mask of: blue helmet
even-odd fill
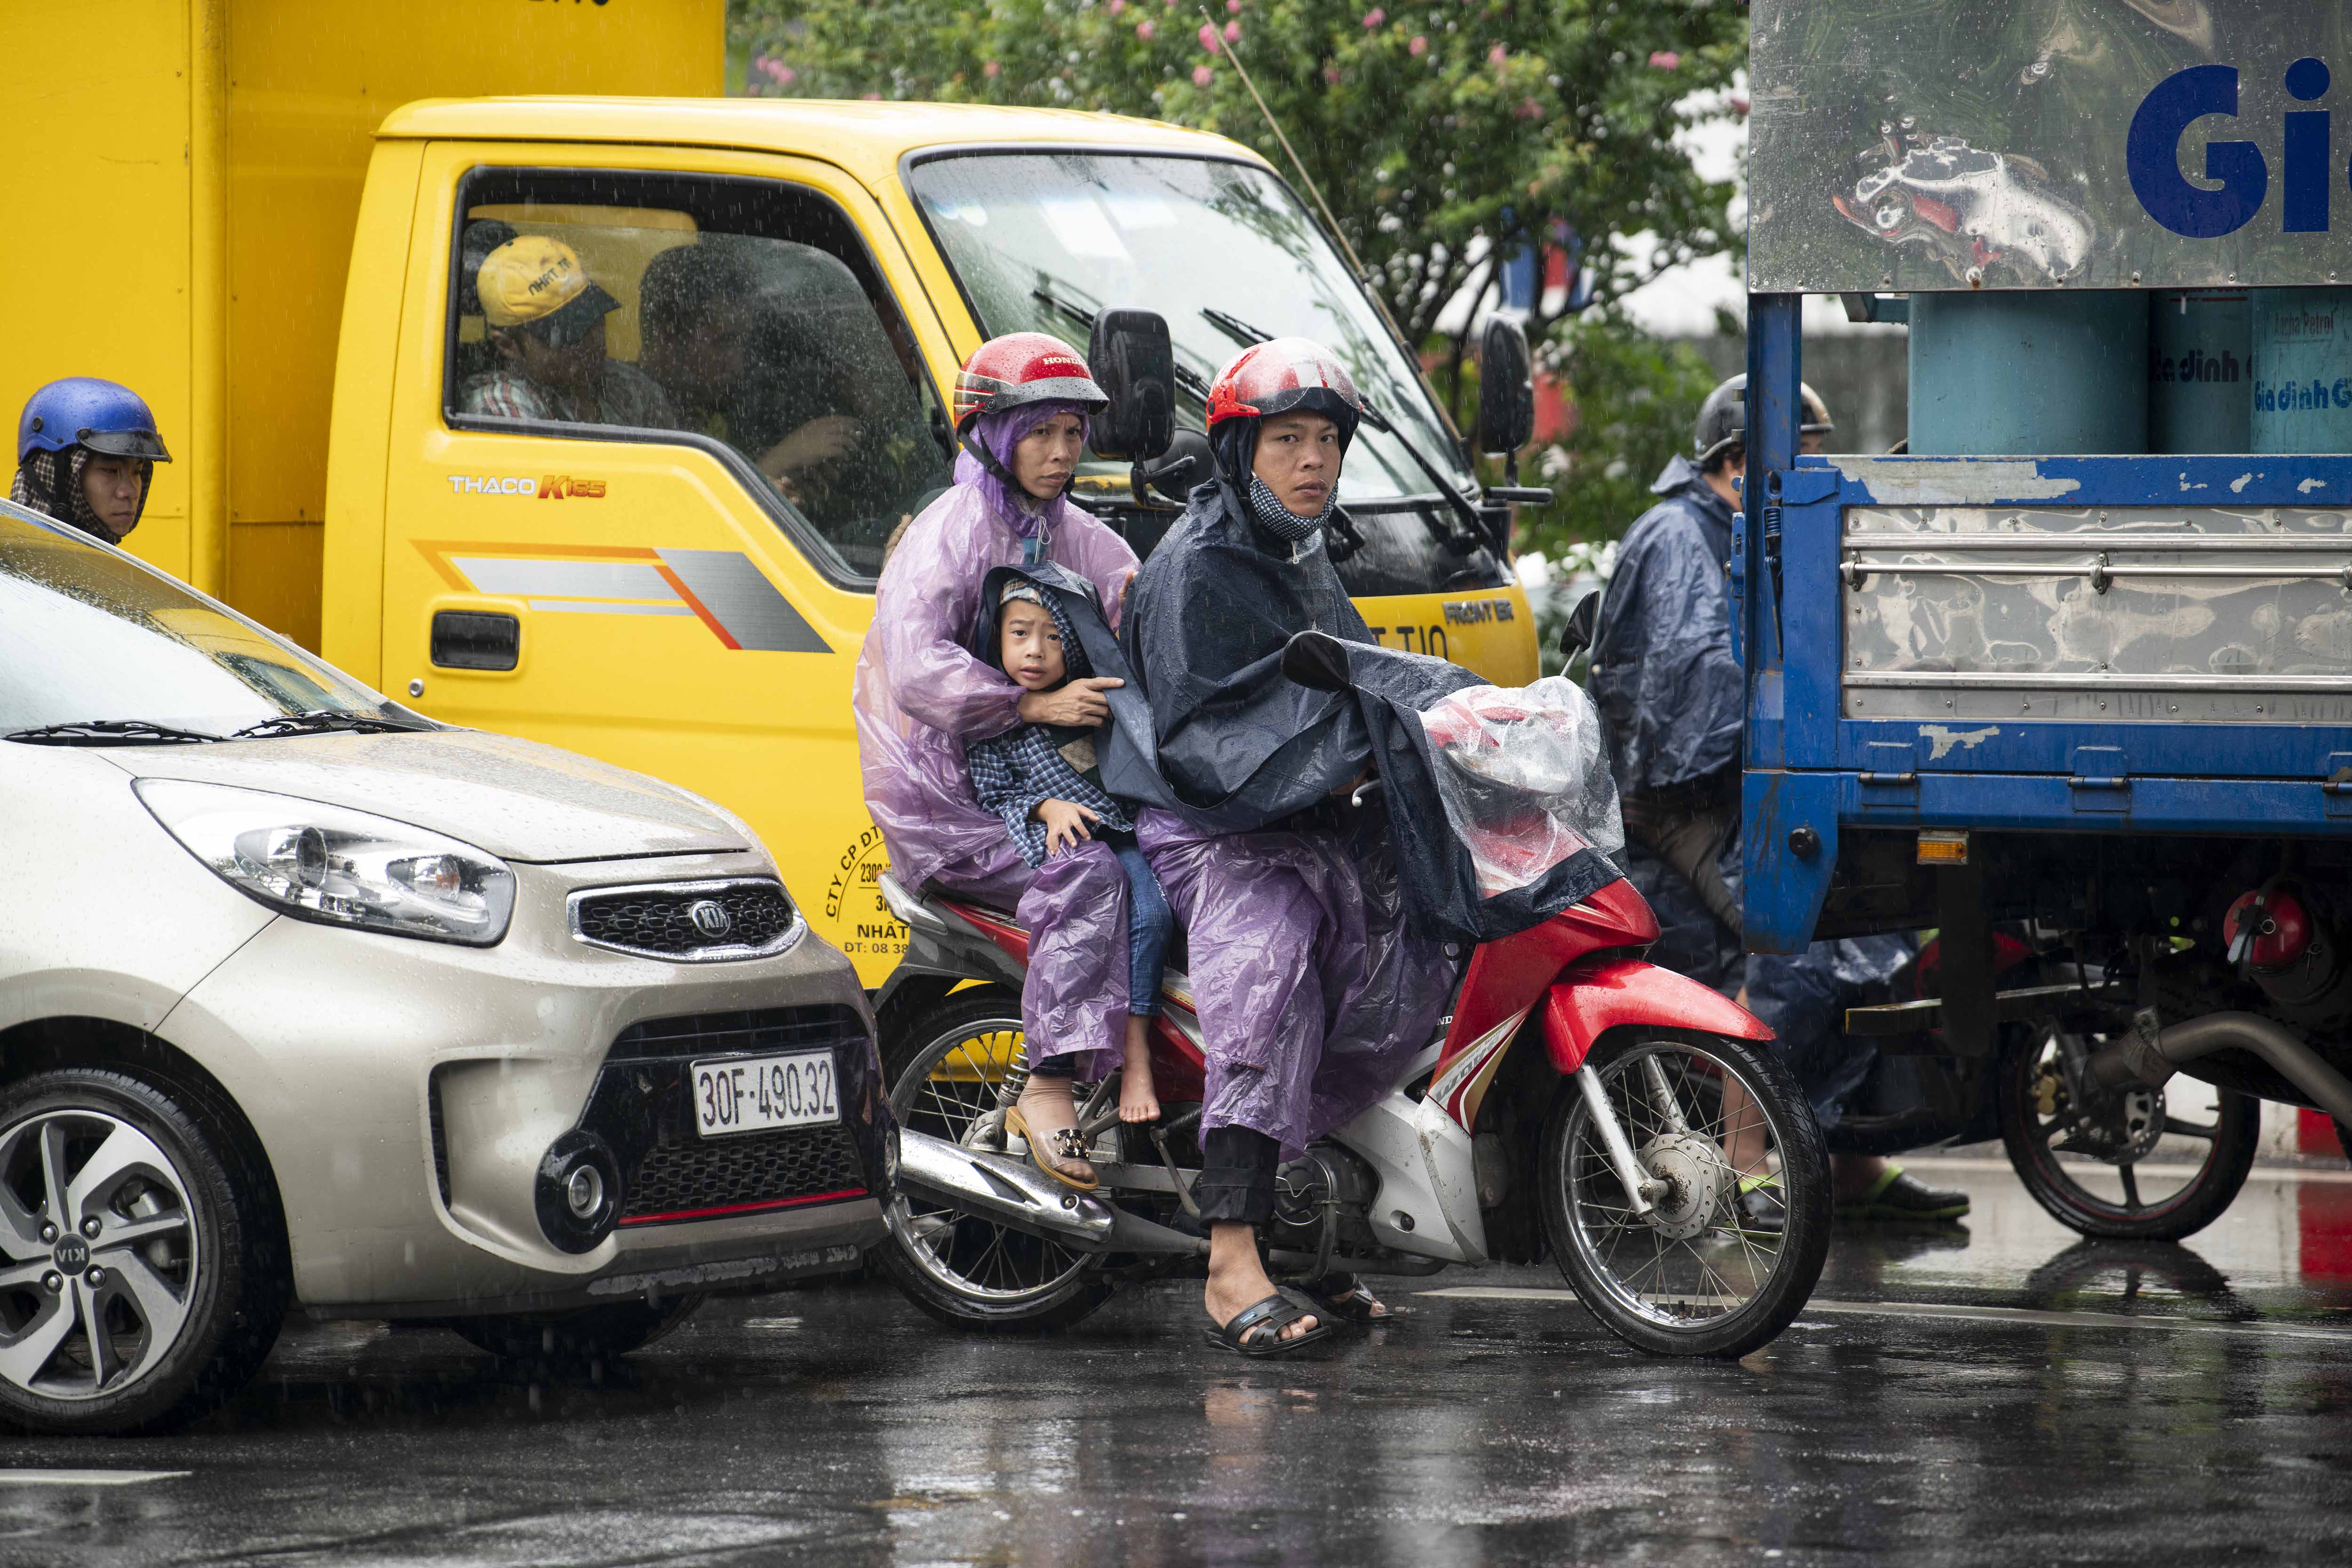
[[[43,385],[27,399],[20,421],[17,447],[20,464],[35,451],[62,451],[79,445],[94,451],[152,461],[172,461],[147,405],[137,395],[120,384],[94,377],[67,377]]]

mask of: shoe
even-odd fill
[[[1743,1234],[1778,1237],[1784,1233],[1786,1226],[1786,1209],[1773,1185],[1773,1178],[1742,1177],[1733,1228]]]
[[[1965,1191],[1932,1189],[1906,1175],[1900,1167],[1890,1166],[1863,1196],[1836,1205],[1834,1212],[1837,1219],[1870,1223],[1896,1222],[1939,1222],[1958,1219],[1970,1212],[1971,1202]]]

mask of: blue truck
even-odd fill
[[[1937,928],[1936,961],[1915,996],[1851,1010],[1845,1023],[1907,1074],[1914,1142],[1959,1135],[1994,1105],[2013,1162],[2051,1213],[2088,1234],[2179,1237],[2221,1212],[2252,1160],[2259,1099],[2322,1110],[2352,1128],[2352,192],[2330,100],[2352,108],[2352,8],[2285,0],[2011,0],[1958,7],[1903,0],[1753,0],[1747,478],[1730,573],[1735,640],[1748,684],[1743,817],[1745,939],[1751,951],[1787,952],[1834,936]],[[1798,456],[1803,296],[1839,295],[1852,317],[1908,323],[1909,440],[1887,456]]]

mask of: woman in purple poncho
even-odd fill
[[[957,383],[958,483],[909,523],[885,564],[852,690],[867,808],[888,846],[894,876],[911,890],[926,885],[1013,910],[1034,936],[1022,1007],[1033,1073],[1020,1105],[1046,1169],[1076,1157],[1057,1149],[1055,1133],[1076,1125],[1069,1074],[1097,1078],[1118,1061],[1128,1014],[1127,878],[1110,848],[1089,839],[1031,869],[1008,836],[1003,819],[979,804],[967,771],[965,746],[1026,723],[1090,727],[1107,717],[1106,678],[1073,680],[1055,690],[1028,692],[971,650],[985,577],[996,566],[1054,562],[1090,581],[1114,629],[1138,559],[1123,540],[1063,498],[1084,443],[1087,416],[1108,403],[1075,349],[1045,333],[1015,333],[992,340],[972,353]]]

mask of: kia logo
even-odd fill
[[[716,900],[699,900],[688,906],[687,915],[698,931],[710,938],[720,938],[729,934],[732,927],[732,918]]]
[[[90,1257],[89,1246],[81,1237],[68,1235],[58,1241],[54,1248],[53,1260],[59,1269],[68,1273],[79,1273],[88,1266]]]

